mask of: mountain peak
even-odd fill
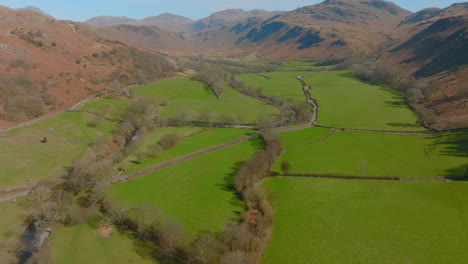
[[[17,11],[32,11],[43,15],[53,19],[54,17],[46,13],[40,9],[36,7],[32,6],[27,6],[27,7],[15,9]]]

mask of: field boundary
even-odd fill
[[[401,182],[410,181],[443,181],[447,182],[454,181],[468,181],[468,176],[447,176],[425,177],[408,177],[386,176],[357,176],[353,175],[331,174],[324,174],[302,173],[292,173],[282,174],[275,172],[270,172],[270,177],[285,177],[308,178],[336,179],[341,180],[352,180],[375,181],[403,181]]]
[[[353,132],[374,133],[389,134],[410,135],[435,135],[441,133],[439,132],[434,130],[414,131],[402,131],[382,130],[371,130],[363,129],[343,128],[339,128],[328,126],[319,125],[315,125],[315,127],[322,128],[330,129],[334,129],[338,132]]]
[[[217,145],[213,146],[200,150],[166,161],[157,164],[134,172],[126,175],[115,178],[111,180],[111,184],[116,184],[128,181],[135,178],[140,177],[158,170],[175,165],[193,158],[207,154],[211,152],[217,151],[223,149],[239,144],[258,136],[258,132],[257,134],[250,135],[236,140]]]

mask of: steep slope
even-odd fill
[[[228,9],[223,11],[217,12],[205,18],[196,21],[193,25],[193,31],[197,32],[232,26],[247,19],[256,18],[260,20],[265,20],[285,12],[277,11],[272,12],[263,10],[259,10],[245,11],[241,9]]]
[[[104,27],[116,25],[121,24],[128,24],[136,21],[137,20],[125,17],[105,16],[97,16],[99,17],[94,17],[84,22],[84,23],[97,27]]]
[[[81,24],[55,20],[34,11],[18,11],[0,7],[0,127],[4,127],[45,114],[69,107],[93,95],[98,91],[111,87],[111,83],[127,82],[125,83],[141,82],[165,75],[172,75],[174,68],[167,60],[155,55],[147,54],[117,42],[105,40]],[[159,57],[160,73],[146,72],[141,67],[152,66]],[[145,66],[141,65],[142,61],[148,64]]]
[[[462,92],[468,81],[468,3],[459,3],[444,9],[425,9],[406,18],[399,26],[395,33],[400,43],[391,49],[383,57],[385,62],[398,65],[402,69],[417,78],[428,78],[437,80],[441,83],[440,91],[423,106],[432,109],[436,116],[435,128],[441,128],[468,127],[468,93]]]
[[[166,31],[154,26],[140,26],[124,24],[108,27],[104,27],[98,29],[100,35],[106,38],[118,41],[134,47],[142,48],[155,51],[163,51],[169,53],[181,55],[194,55],[190,48],[187,44],[186,39],[187,37],[183,34],[170,31]]]
[[[390,2],[378,0],[328,0],[318,4],[299,8],[293,11],[279,14],[268,19],[260,19],[256,21],[245,19],[234,26],[223,30],[228,37],[234,32],[238,37],[235,46],[230,49],[233,53],[257,51],[263,57],[276,59],[297,58],[323,59],[332,55],[343,56],[355,53],[370,53],[380,48],[382,44],[393,40],[391,31],[406,17],[412,14]],[[210,36],[203,36],[206,43],[210,43]]]

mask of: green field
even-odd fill
[[[103,237],[99,236],[98,231],[85,224],[76,226],[62,228],[53,232],[49,240],[52,250],[54,259],[56,264],[77,264],[88,263],[92,264],[111,263],[115,264],[140,263],[155,263],[154,261],[143,256],[137,253],[137,249],[130,239],[126,236],[116,232],[110,237]]]
[[[275,199],[276,222],[271,241],[263,258],[265,264],[288,263],[292,264],[333,263],[381,263],[396,264],[465,263],[468,256],[465,246],[468,241],[468,212],[466,191],[468,183],[460,182],[445,183],[441,182],[387,182],[332,180],[296,178],[273,178],[266,183],[267,187],[272,189]]]
[[[135,152],[117,166],[125,169],[125,173],[129,173],[158,163],[191,153],[203,149],[235,140],[254,133],[253,131],[240,129],[218,128],[177,127],[179,128],[169,127],[165,127],[163,128],[158,128],[153,132],[146,135],[143,142]],[[158,156],[145,159],[142,163],[134,163],[137,159],[136,155],[142,152],[146,152],[149,145],[159,142],[159,140],[162,136],[172,132],[176,132],[185,137],[179,144],[172,148],[164,151]]]
[[[26,213],[27,209],[26,208],[24,199],[16,199],[15,203],[13,200],[0,203],[0,259],[1,261],[2,249],[8,247],[4,243],[13,236],[17,236],[16,231],[21,231],[21,226],[25,218]]]
[[[238,162],[249,159],[259,146],[258,140],[252,140],[221,150],[206,154],[128,182],[116,185],[112,187],[114,194],[110,197],[118,203],[134,205],[144,203],[149,203],[160,207],[168,217],[178,220],[184,225],[189,233],[194,234],[203,230],[218,231],[223,229],[228,219],[237,217],[236,212],[242,211],[242,204],[229,188],[233,173]]]
[[[180,109],[184,108],[191,113],[190,120],[199,121],[199,117],[202,112],[214,112],[232,117],[238,119],[243,123],[256,123],[259,117],[269,113],[276,114],[280,111],[272,106],[248,96],[244,95],[229,87],[226,90],[226,92],[219,101],[207,85],[194,79],[194,77],[186,77],[182,78],[162,81],[154,84],[142,86],[135,89],[134,93],[141,96],[168,103],[166,106],[161,109],[161,115],[168,118],[172,118],[176,117]]]
[[[290,148],[303,146],[312,143],[325,137],[330,133],[330,129],[319,128],[313,127],[308,128],[296,131],[284,133],[279,134],[284,148]]]
[[[24,142],[7,138],[0,138],[0,166],[3,170],[0,174],[0,188],[6,187],[17,184],[23,184],[27,180],[34,180],[48,178],[54,170],[54,169],[68,165],[76,158],[84,154],[90,143],[97,138],[108,135],[117,126],[113,123],[100,119],[101,124],[95,128],[85,125],[97,117],[86,113],[70,113],[66,112],[58,115],[27,126],[9,131],[6,135],[22,139],[31,140],[38,142],[45,137],[47,138],[47,144]]]
[[[297,71],[310,69],[311,68],[315,68],[315,66],[316,62],[308,61],[283,61],[283,68],[282,66],[280,70],[293,70]]]
[[[404,102],[404,96],[391,89],[364,83],[351,77],[348,71],[310,72],[301,72],[275,72],[262,74],[272,79],[268,79],[257,75],[242,75],[241,78],[249,85],[258,86],[264,89],[267,94],[286,96],[301,101],[306,100],[300,84],[295,78],[300,75],[305,77],[305,82],[312,87],[310,93],[317,101],[320,108],[318,124],[340,128],[354,128],[374,130],[411,131],[424,129],[416,124],[417,118]]]
[[[130,105],[129,99],[122,97],[117,98],[102,98],[97,100],[93,100],[87,103],[78,110],[83,110],[95,112],[105,116],[109,118],[120,118],[123,110],[127,109]]]
[[[452,150],[455,144],[453,134],[448,133],[440,136],[399,135],[356,132],[337,132],[325,140],[301,146],[297,136],[294,145],[299,147],[287,151],[281,156],[281,161],[287,160],[291,165],[290,173],[338,174],[360,176],[387,176],[410,177],[457,176],[462,176],[466,174],[468,163],[465,157]],[[312,139],[315,133],[322,137],[325,133],[324,129],[310,129]],[[304,143],[310,142],[309,138],[304,137]],[[276,171],[280,171],[280,163],[276,166]],[[284,133],[283,137],[288,137],[288,133]],[[463,137],[463,132],[458,135]],[[463,139],[459,139],[460,144]]]

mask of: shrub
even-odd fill
[[[169,149],[175,146],[180,142],[182,138],[179,133],[173,132],[174,133],[169,133],[162,136],[159,142],[159,145],[165,150]]]
[[[29,118],[34,118],[44,114],[46,110],[46,106],[42,98],[36,96],[24,95],[19,95],[9,98],[8,97],[7,110],[9,112],[14,112],[18,111],[22,112]]]
[[[32,68],[32,65],[28,62],[22,59],[14,59],[10,64],[11,67],[16,68],[21,68],[25,70],[28,70]]]

